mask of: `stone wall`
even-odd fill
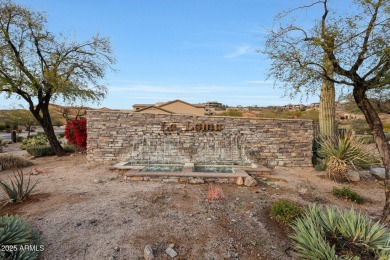
[[[248,165],[252,163],[264,165],[269,167],[280,166],[311,166],[313,129],[312,121],[306,120],[289,120],[233,117],[217,117],[193,115],[131,113],[133,112],[89,110],[87,114],[87,132],[88,136],[87,147],[87,158],[89,162],[104,162],[112,164],[125,161],[136,164],[155,163],[181,163],[192,162],[200,164],[213,164]]]

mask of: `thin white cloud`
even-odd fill
[[[226,57],[224,58],[231,59],[236,58],[253,52],[253,48],[249,45],[241,45],[243,46],[238,46],[234,51],[223,56]]]
[[[109,89],[110,92],[126,92],[130,91],[134,92],[135,91],[140,92],[167,93],[208,93],[222,91],[227,89],[225,87],[217,86],[163,86],[141,85],[137,85],[135,86],[110,86]]]

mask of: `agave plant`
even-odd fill
[[[20,217],[16,216],[9,216],[7,215],[0,217],[0,245],[5,246],[12,246],[12,250],[0,250],[0,259],[9,260],[32,260],[37,259],[39,252],[31,250],[14,250],[24,245],[33,246],[42,246],[41,236],[36,231],[32,230],[30,226],[25,223]]]
[[[390,234],[385,225],[378,222],[374,223],[365,215],[361,213],[357,213],[354,209],[348,210],[337,210],[330,207],[323,209],[314,204],[309,206],[302,218],[298,218],[292,225],[294,233],[291,237],[293,240],[295,249],[302,259],[316,259],[320,260],[337,259],[360,259],[359,256],[365,256],[369,255],[381,259],[390,259]]]
[[[379,163],[378,157],[374,153],[369,150],[365,148],[362,141],[351,134],[348,134],[343,137],[337,140],[333,138],[320,138],[318,142],[321,148],[319,149],[318,154],[325,160],[328,174],[329,177],[338,180],[348,180],[346,174],[349,168],[368,168],[372,165]]]
[[[29,177],[27,183],[24,182],[24,175],[22,171],[23,170],[17,170],[15,174],[15,171],[13,172],[14,176],[14,180],[10,179],[11,184],[7,184],[7,183],[0,180],[0,186],[8,196],[11,203],[21,202],[27,198],[28,198],[31,191],[35,188],[38,183],[38,182],[33,183],[35,184],[29,185],[31,184],[30,179],[31,181],[31,177]]]

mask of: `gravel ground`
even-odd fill
[[[370,178],[355,184],[338,184],[320,177],[310,168],[276,168],[271,175],[259,177],[259,185],[255,187],[243,187],[232,184],[219,184],[225,196],[222,201],[207,201],[208,184],[195,185],[169,182],[135,181],[124,180],[120,171],[113,171],[104,166],[91,166],[87,164],[83,154],[75,154],[70,156],[38,158],[33,160],[34,166],[46,169],[47,173],[32,175],[30,179],[40,181],[30,199],[20,204],[7,206],[1,209],[0,215],[9,214],[18,214],[26,218],[28,222],[42,233],[45,248],[41,259],[143,259],[144,246],[151,244],[157,259],[172,259],[164,252],[170,244],[178,255],[174,259],[294,259],[288,234],[291,230],[281,226],[268,217],[270,203],[275,199],[288,198],[304,205],[312,202],[357,208],[369,214],[376,220],[380,215],[384,200],[382,184]],[[359,205],[333,197],[330,190],[334,187],[349,186],[367,199],[367,203]],[[9,147],[7,152],[27,156],[24,151]],[[11,171],[2,171],[0,175],[1,179],[7,178]],[[0,200],[5,200],[5,194],[0,191]],[[31,168],[25,168],[24,172],[29,173]],[[96,184],[94,180],[103,180]]]

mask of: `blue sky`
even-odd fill
[[[106,99],[100,103],[90,106],[129,109],[135,103],[151,103],[179,99],[193,103],[201,103],[214,100],[230,105],[251,105],[266,106],[300,102],[300,96],[293,100],[282,98],[283,90],[273,87],[272,79],[266,80],[266,72],[269,62],[265,57],[255,51],[261,49],[268,29],[272,27],[275,15],[286,8],[299,5],[301,1],[280,0],[276,1],[262,0],[114,0],[108,1],[98,0],[20,0],[16,1],[33,9],[46,12],[49,31],[75,35],[80,42],[98,34],[110,37],[117,61],[116,67],[117,73],[108,73],[105,81],[108,85],[109,93]],[[318,102],[318,97],[303,98],[303,103]],[[11,99],[4,102],[6,106],[22,102]]]

